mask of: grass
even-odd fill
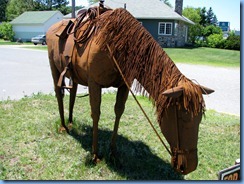
[[[78,98],[75,105],[74,114],[74,125],[71,135],[61,134],[57,131],[60,123],[57,104],[55,97],[51,95],[36,94],[31,97],[25,97],[18,101],[11,101],[9,100],[0,102],[1,129],[0,140],[0,179],[3,180],[180,180],[184,179],[189,180],[217,180],[219,171],[234,164],[236,158],[240,158],[240,117],[223,114],[210,110],[206,114],[206,119],[203,120],[200,126],[198,150],[199,154],[199,165],[196,171],[184,177],[175,173],[170,166],[170,157],[157,138],[149,126],[132,97],[130,95],[127,102],[125,111],[121,120],[119,132],[119,136],[117,142],[119,155],[115,163],[109,159],[109,146],[113,125],[114,114],[113,109],[115,94],[104,94],[102,99],[101,116],[99,124],[99,152],[103,160],[96,166],[91,163],[92,121],[90,117],[89,97]],[[138,99],[151,119],[155,122],[155,126],[158,128],[152,105],[146,98],[139,96]],[[66,117],[68,117],[68,96],[65,96]]]
[[[165,48],[166,53],[171,57],[174,62],[179,63],[195,64],[206,65],[214,66],[231,67],[240,67],[240,51],[230,50],[219,49],[200,47],[202,48]]]
[[[6,41],[2,39],[0,39],[0,45],[29,45],[33,43],[30,42],[18,43],[16,42]]]

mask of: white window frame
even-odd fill
[[[173,29],[173,23],[171,22],[159,22],[158,25],[158,35],[172,35]],[[170,33],[167,33],[167,25],[170,25]],[[161,26],[163,26],[164,24],[164,29],[162,32]]]

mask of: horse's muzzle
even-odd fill
[[[179,173],[184,175],[188,174],[193,171],[196,170],[198,164],[197,149],[191,150],[178,150],[175,148],[172,149],[172,151],[173,155],[171,159],[171,164],[175,171]]]

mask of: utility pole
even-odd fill
[[[76,17],[75,12],[75,0],[72,0],[72,18],[75,18]]]

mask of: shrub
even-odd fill
[[[207,45],[212,48],[223,48],[224,42],[223,35],[221,34],[213,34],[207,37]]]
[[[0,26],[0,35],[1,35],[3,39],[13,41],[14,39],[14,35],[15,35],[11,24],[7,22],[3,22]]]
[[[227,49],[236,50],[240,50],[240,36],[236,35],[230,35],[225,41],[224,48]]]

